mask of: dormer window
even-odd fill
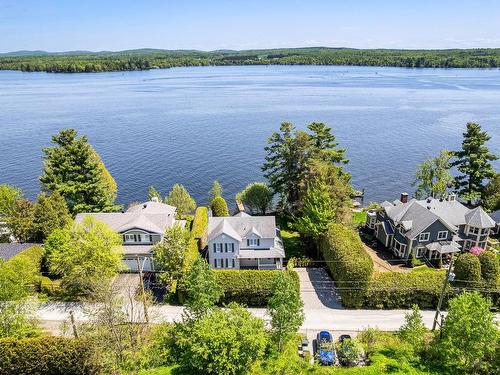
[[[134,235],[132,234],[125,234],[124,237],[125,242],[135,242]]]
[[[475,235],[480,234],[481,230],[479,228],[475,227],[469,226],[469,234],[473,234]]]
[[[400,226],[399,227],[399,233],[403,236],[405,236],[405,231],[402,225]]]
[[[247,246],[259,246],[260,244],[260,239],[256,238],[250,238],[248,239],[247,240]]]

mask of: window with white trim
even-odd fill
[[[474,235],[480,234],[481,230],[479,228],[475,227],[469,226],[469,234],[476,234]]]
[[[489,228],[484,228],[482,231],[483,236],[485,234],[489,234]]]
[[[134,235],[132,234],[126,234],[124,235],[125,241],[126,242],[135,242],[134,239]]]
[[[401,255],[405,253],[407,245],[404,244],[399,242],[400,241],[395,240],[394,247],[394,249]]]
[[[419,258],[423,256],[425,252],[426,248],[424,247],[418,247],[416,250],[416,257]]]
[[[437,240],[446,240],[448,236],[448,231],[439,231],[437,236]]]
[[[430,232],[424,232],[419,235],[419,241],[425,242],[423,241],[429,241],[430,236]]]
[[[403,226],[401,225],[399,228],[399,233],[403,236],[405,236],[405,231]]]
[[[223,246],[222,248],[223,244],[221,243],[214,243],[213,245],[213,249],[214,253],[221,252],[222,252]]]
[[[247,240],[247,246],[259,246],[260,242],[260,240],[255,238],[250,238],[248,239]]]

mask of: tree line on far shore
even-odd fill
[[[462,49],[440,50],[405,50],[373,49],[319,48],[301,48],[231,51],[214,51],[210,52],[192,51],[132,50],[133,51],[70,54],[12,55],[0,56],[0,70],[8,70],[62,72],[68,73],[85,72],[125,71],[188,66],[239,65],[319,65],[384,66],[416,68],[496,68],[500,66],[500,49]]]

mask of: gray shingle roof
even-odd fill
[[[486,212],[480,207],[476,207],[467,213],[465,216],[466,223],[471,226],[482,228],[493,228],[496,224],[494,220],[486,214]]]
[[[25,250],[33,246],[35,246],[38,244],[30,243],[0,243],[0,258],[6,261],[7,261],[16,255]]]
[[[258,249],[246,250],[240,250],[239,258],[282,258],[284,257],[284,253],[285,252],[280,249],[274,248],[269,248],[271,249],[266,249],[262,250]]]
[[[85,216],[91,216],[106,223],[110,228],[119,233],[122,233],[135,228],[144,230],[152,233],[163,234],[165,230],[173,225],[175,218],[176,208],[166,204],[151,201],[134,206],[130,208],[124,213],[81,213],[76,216],[75,221],[77,223],[81,222]]]
[[[276,237],[276,225],[274,216],[248,216],[236,217],[210,217],[208,224],[208,239],[210,240],[216,237],[221,233],[225,233],[231,236],[238,236],[240,239],[245,237],[249,231],[253,228],[260,234],[262,238],[272,238]]]
[[[402,224],[405,228],[410,229],[404,234],[409,238],[413,238],[434,222],[438,220],[446,226],[452,231],[457,231],[459,226],[466,224],[476,226],[483,228],[490,228],[495,226],[494,221],[479,207],[471,210],[459,202],[430,198],[425,200],[419,200],[411,199],[408,203],[395,205],[388,205],[389,202],[385,201],[382,205],[389,218],[392,219],[396,226]]]

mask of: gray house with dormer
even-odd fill
[[[208,248],[207,252],[209,263],[213,269],[256,269],[265,270],[282,269],[285,254],[280,232],[276,225],[275,216],[251,216],[241,211],[237,215],[230,217],[209,217],[208,226]]]
[[[77,223],[81,222],[85,216],[90,216],[105,223],[116,232],[123,236],[124,262],[128,270],[132,272],[138,272],[140,267],[142,271],[148,272],[155,271],[155,266],[153,260],[153,246],[158,242],[162,240],[166,229],[170,228],[175,224],[184,226],[186,221],[180,220],[176,220],[176,207],[159,202],[157,198],[153,198],[152,200],[141,204],[134,205],[124,212],[114,213],[81,213],[76,216],[75,221]]]
[[[452,253],[469,250],[473,247],[485,248],[490,231],[495,227],[495,221],[480,207],[470,209],[456,200],[456,196],[452,194],[446,199],[429,198],[424,200],[408,199],[408,193],[402,193],[400,199],[392,202],[384,201],[379,210],[372,210],[368,212],[366,224],[368,228],[372,229],[377,240],[401,259],[408,259],[413,252],[417,258],[437,259]]]

